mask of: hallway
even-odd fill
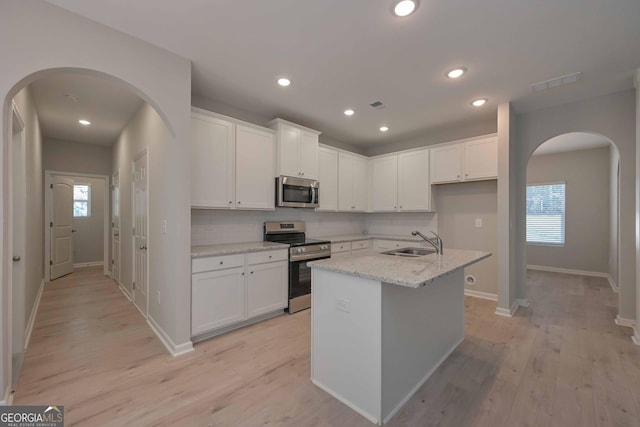
[[[369,422],[310,383],[309,310],[290,316],[282,316],[200,343],[195,352],[172,359],[133,305],[123,296],[111,280],[102,276],[99,268],[88,268],[46,285],[14,404],[64,404],[67,425],[126,425],[253,426],[267,424],[294,426],[371,426]],[[391,426],[635,426],[640,415],[640,349],[630,342],[630,329],[614,325],[617,298],[604,279],[535,271],[528,274],[527,294],[533,305],[510,319],[494,315],[495,302],[466,297],[466,339],[387,425]]]

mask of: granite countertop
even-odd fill
[[[395,240],[415,242],[420,242],[425,241],[421,238],[409,235],[393,235],[371,234],[351,234],[349,235],[326,236],[312,237],[316,239],[328,240],[334,243],[339,243],[355,241],[376,239],[391,240]]]
[[[273,250],[282,249],[288,249],[290,245],[280,243],[260,241],[258,242],[224,244],[200,246],[195,246],[191,247],[191,257],[194,258],[212,256],[225,255]]]
[[[309,267],[326,270],[408,287],[418,288],[457,269],[463,268],[488,257],[492,254],[488,252],[451,249],[445,248],[443,255],[434,254],[418,257],[406,257],[386,255],[371,251],[361,254],[309,262]]]

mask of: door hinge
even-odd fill
[[[50,222],[50,228],[54,227],[53,226],[53,222]]]
[[[115,227],[115,223],[113,221],[111,225],[112,227],[113,229]]]
[[[135,235],[135,228],[132,228],[132,235],[136,236]]]
[[[52,266],[53,264],[52,260],[50,260],[50,264],[48,265]]]
[[[116,263],[115,262],[112,258],[111,263],[112,265]]]
[[[136,284],[134,281],[132,284],[132,289],[135,290],[136,288]]]
[[[50,189],[53,189],[53,184],[50,184]]]

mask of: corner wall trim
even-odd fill
[[[194,351],[193,343],[190,341],[176,345],[166,333],[149,314],[147,317],[147,322],[150,327],[167,349],[172,356],[175,357]]]
[[[610,274],[607,274],[606,277],[614,293],[619,293],[619,288],[618,286],[613,279]]]
[[[616,325],[626,327],[630,327],[635,329],[636,323],[636,321],[632,319],[623,318],[618,315],[615,319],[614,321]]]
[[[30,341],[30,339],[34,326],[37,313],[42,296],[45,282],[43,277],[40,285],[29,319],[25,331],[24,350],[26,350]]]
[[[505,317],[513,317],[515,314],[520,305],[519,306],[518,299],[514,300],[509,310],[502,307],[498,307],[495,312],[496,315],[499,315]]]
[[[464,291],[464,295],[467,296],[484,299],[494,301],[498,301],[498,296],[497,294],[489,293],[482,292],[469,289],[465,289]]]
[[[96,262],[78,263],[74,264],[74,268],[80,268],[98,266],[103,266],[104,264],[104,262],[103,261],[100,261]]]
[[[11,384],[10,383],[4,393],[4,398],[0,402],[0,406],[8,406],[12,405],[13,401],[13,397]]]

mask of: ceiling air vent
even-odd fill
[[[385,107],[385,105],[380,101],[375,101],[370,104],[371,107],[378,109],[384,109]]]
[[[582,72],[577,72],[575,73],[569,74],[542,82],[531,85],[531,88],[533,92],[543,91],[549,89],[555,88],[564,85],[577,82],[581,77]]]

